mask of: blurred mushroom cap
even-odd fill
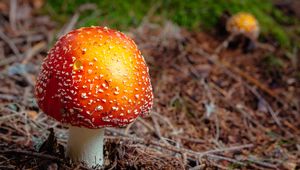
[[[256,39],[258,36],[260,31],[259,24],[257,20],[252,14],[244,12],[241,12],[234,15],[227,21],[226,28],[227,31],[233,34],[242,34],[252,39]]]

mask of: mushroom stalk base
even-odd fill
[[[100,129],[92,129],[84,128],[80,127],[70,126],[69,131],[69,137],[67,147],[67,155],[74,161],[79,162],[83,162],[90,168],[98,166],[102,166],[104,161],[103,156],[103,146],[104,132],[104,128]]]

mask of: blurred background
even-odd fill
[[[215,27],[224,12],[235,13],[242,11],[251,13],[256,16],[262,27],[262,32],[273,37],[281,44],[287,46],[291,45],[289,39],[291,37],[299,32],[295,26],[293,31],[284,29],[287,27],[297,23],[296,17],[300,15],[297,11],[300,2],[288,0],[261,1],[259,0],[246,0],[242,1],[238,0],[210,0],[188,1],[182,1],[178,0],[172,1],[167,0],[163,1],[139,1],[139,0],[131,2],[127,1],[116,1],[112,2],[108,1],[85,1],[67,0],[65,1],[51,1],[45,2],[45,7],[39,12],[50,14],[52,18],[61,24],[67,22],[75,11],[81,11],[80,17],[78,19],[77,27],[96,25],[109,25],[110,27],[122,30],[126,30],[137,27],[145,20],[145,16],[148,21],[160,24],[170,21],[180,26],[193,30],[212,31]]]

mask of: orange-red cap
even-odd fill
[[[97,128],[109,126],[124,126],[132,122],[140,115],[148,113],[152,106],[153,102],[153,97],[151,84],[149,76],[149,71],[144,59],[133,40],[122,33],[105,27],[86,27],[80,29],[74,30],[59,39],[43,62],[40,73],[37,80],[35,91],[38,104],[43,111],[57,120],[75,126],[81,126],[89,128]]]

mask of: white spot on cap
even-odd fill
[[[99,105],[95,108],[96,111],[100,111],[103,110],[103,106]]]
[[[81,96],[81,97],[85,99],[88,98],[86,93],[82,93]]]
[[[113,106],[112,109],[114,111],[118,111],[118,107]]]

